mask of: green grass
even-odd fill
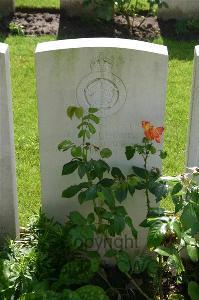
[[[11,57],[11,66],[13,101],[16,154],[17,160],[17,177],[20,217],[21,224],[25,225],[33,212],[37,212],[40,206],[40,185],[39,162],[38,139],[37,114],[37,105],[35,87],[34,52],[37,43],[49,40],[53,40],[54,37],[9,37],[4,41],[10,45]],[[168,158],[164,161],[164,173],[174,175],[183,171],[185,163],[185,155],[189,114],[189,105],[191,89],[194,47],[197,42],[183,42],[168,40],[158,40],[157,43],[162,43],[168,46],[170,58],[169,65],[166,113],[165,124],[165,148],[169,154]]]
[[[60,6],[60,0],[16,0],[16,7],[22,7],[39,8],[59,8]]]
[[[37,111],[36,92],[34,62],[34,51],[37,43],[54,39],[51,37],[41,38],[33,37],[35,38],[15,37],[8,37],[5,42],[10,45],[11,63],[12,88],[13,98],[14,124],[17,167],[17,176],[18,194],[21,224],[24,225],[32,214],[38,211],[40,204],[40,185],[39,162],[38,132],[37,123]]]

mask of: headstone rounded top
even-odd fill
[[[36,53],[43,52],[48,52],[52,51],[69,49],[84,48],[114,48],[127,49],[139,51],[155,53],[155,54],[159,54],[167,56],[168,54],[167,47],[162,45],[155,44],[141,41],[127,39],[113,38],[81,38],[79,39],[69,39],[65,40],[53,41],[41,43],[38,44],[36,49]]]
[[[6,53],[8,49],[8,45],[4,43],[0,43],[0,53],[4,53],[5,54]]]

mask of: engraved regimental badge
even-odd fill
[[[110,59],[100,55],[100,56],[92,60],[90,65],[91,73],[85,76],[80,82],[77,88],[77,100],[80,106],[82,106],[85,108],[92,107],[100,108],[99,115],[105,117],[113,114],[120,110],[126,100],[126,89],[123,82],[119,77],[112,73],[112,67],[113,65]]]

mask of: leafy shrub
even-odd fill
[[[95,299],[102,300],[107,300],[109,299],[106,295],[103,289],[97,286],[87,285],[88,286],[84,286],[76,290],[76,292],[79,296],[81,300],[91,300]]]

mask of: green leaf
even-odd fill
[[[80,146],[76,147],[78,146],[73,146],[71,150],[71,155],[74,157],[81,157],[82,155],[82,150]]]
[[[198,263],[199,257],[199,252],[197,246],[187,245],[187,251],[189,256],[192,261],[196,263],[197,261]]]
[[[114,214],[124,217],[127,215],[127,212],[124,206],[116,206],[114,209]]]
[[[147,240],[147,244],[149,248],[156,248],[161,245],[162,242],[165,236],[166,230],[166,226],[167,224],[160,222],[155,222],[155,223],[150,226],[152,227],[149,227],[148,237]]]
[[[118,252],[116,251],[118,250],[110,249],[105,253],[106,258],[107,257],[112,257],[116,256]]]
[[[115,196],[118,202],[120,203],[124,201],[127,197],[128,190],[128,186],[126,182],[119,182],[118,184],[114,186],[114,190]]]
[[[94,123],[99,124],[100,122],[99,116],[98,118],[97,116],[93,114],[89,114],[90,121],[91,119]]]
[[[167,196],[169,192],[168,189],[167,185],[164,183],[158,182],[154,182],[150,185],[149,183],[149,189],[151,193],[155,195],[156,199],[156,202],[159,202],[160,201]]]
[[[78,200],[80,204],[83,204],[86,200],[86,191],[82,191],[84,192],[80,192],[78,195]]]
[[[149,213],[148,211],[147,217],[160,217],[165,215],[165,209],[160,207],[152,207],[154,208],[150,208]]]
[[[173,250],[172,248],[168,248],[163,246],[160,246],[154,250],[155,252],[162,256],[168,257],[173,254]]]
[[[124,229],[125,227],[125,222],[124,217],[123,217],[119,215],[115,215],[114,217],[113,224],[114,230],[117,235],[120,235]]]
[[[119,268],[121,272],[126,273],[128,273],[130,271],[131,265],[130,259],[128,254],[126,252],[122,251],[118,253],[116,261],[117,261],[118,268]]]
[[[86,173],[87,169],[86,168],[86,163],[84,162],[80,162],[78,168],[78,174],[81,179],[83,178]]]
[[[134,226],[132,220],[129,216],[126,216],[125,221],[127,225],[128,225],[131,230],[132,234],[133,235],[136,240],[138,235],[137,231]]]
[[[110,187],[114,184],[114,180],[113,179],[105,178],[101,180],[101,182],[100,180],[98,184],[103,186],[104,187]]]
[[[155,154],[156,153],[156,149],[153,145],[149,144],[148,147],[149,145],[148,150],[149,150],[151,154]]]
[[[174,202],[175,209],[175,213],[177,213],[181,210],[182,210],[184,206],[184,202],[182,197],[181,195],[177,196],[178,195],[173,195],[172,198],[173,204]]]
[[[176,251],[176,253],[170,256],[169,257],[167,261],[168,265],[169,266],[177,271],[177,274],[182,274],[180,273],[184,272],[184,267],[180,256]]]
[[[86,190],[85,194],[86,192],[86,200],[92,200],[96,199],[97,195],[97,185],[92,185]]]
[[[64,151],[62,152],[66,151],[71,148],[74,144],[73,142],[69,140],[66,140],[62,142],[58,145],[58,150],[60,151]]]
[[[194,207],[191,202],[189,202],[184,209],[182,214],[181,217],[181,221],[183,226],[185,230],[191,229],[191,233],[194,234],[198,233],[199,231],[199,221],[198,216],[194,208]]]
[[[86,224],[87,222],[85,218],[78,212],[76,211],[74,211],[69,214],[69,218],[72,222],[73,224],[82,226]]]
[[[102,187],[102,189],[101,193],[97,194],[100,196],[102,196],[102,200],[104,200],[104,201],[109,208],[111,209],[115,207],[115,200],[114,195],[111,189],[109,188]]]
[[[189,281],[188,289],[188,293],[191,299],[192,300],[198,300],[199,292],[199,286],[196,282],[192,281],[190,283]]]
[[[95,222],[95,217],[94,213],[90,213],[87,217],[87,220],[89,224],[91,224]]]
[[[67,116],[71,119],[72,119],[75,113],[76,107],[74,106],[69,106],[67,109]]]
[[[98,108],[90,107],[89,108],[88,112],[91,114],[98,112],[100,110]]]
[[[68,175],[73,173],[77,168],[79,164],[79,161],[75,160],[72,160],[72,161],[68,163],[63,166],[62,175]]]
[[[118,167],[113,167],[111,173],[111,175],[115,178],[116,178],[120,180],[125,180],[125,177],[121,171]]]
[[[74,196],[80,191],[84,188],[87,188],[88,187],[88,183],[86,182],[82,182],[84,183],[80,183],[79,185],[74,185],[69,187],[62,192],[62,197],[66,198],[70,198]]]
[[[79,119],[83,117],[84,111],[82,107],[76,107],[75,112],[76,117]]]
[[[161,149],[160,153],[160,157],[161,159],[165,159],[167,156],[167,152],[166,151],[162,151]]]
[[[127,146],[126,149],[125,153],[126,155],[127,160],[129,160],[133,158],[135,154],[135,148],[132,146]]]
[[[78,138],[79,138],[83,137],[86,131],[82,129],[83,130],[80,130],[78,134]]]
[[[94,126],[90,123],[88,125],[89,130],[91,134],[95,134],[96,132],[96,130]]]
[[[91,136],[89,131],[87,130],[85,130],[86,135],[88,139],[90,139],[90,135]]]
[[[133,169],[134,173],[139,177],[143,179],[147,179],[145,178],[149,177],[149,172],[146,170],[142,168],[138,167],[135,167],[134,165]]]
[[[182,189],[183,187],[181,183],[179,182],[176,184],[175,184],[171,192],[171,195],[175,195],[179,193]]]
[[[100,152],[101,157],[104,158],[108,158],[112,155],[112,151],[108,148],[103,148]]]

